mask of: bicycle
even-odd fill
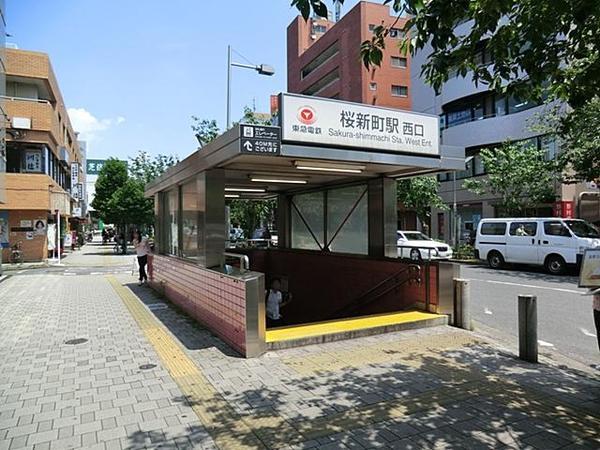
[[[10,260],[10,262],[14,264],[19,263],[23,263],[22,241],[19,241],[11,247]]]

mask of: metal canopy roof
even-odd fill
[[[217,168],[224,169],[226,188],[264,189],[264,192],[252,193],[243,193],[241,197],[254,198],[265,198],[279,193],[300,191],[329,185],[342,184],[383,176],[394,177],[408,177],[423,174],[430,174],[455,170],[465,170],[464,148],[441,145],[439,155],[424,156],[390,152],[290,143],[282,142],[279,155],[250,154],[241,152],[241,126],[237,125],[232,128],[192,154],[146,186],[146,196],[150,196],[185,182],[191,177],[203,171]],[[280,181],[290,181],[307,182],[302,184],[288,184]],[[301,170],[296,166],[310,166],[310,170]],[[347,173],[331,171],[348,169]],[[266,181],[252,181],[252,178]]]

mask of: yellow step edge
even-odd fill
[[[275,342],[316,336],[353,331],[364,329],[423,321],[437,318],[442,316],[437,314],[420,311],[403,311],[405,312],[379,314],[354,318],[343,319],[312,323],[294,326],[288,326],[271,329],[266,331],[266,343]]]

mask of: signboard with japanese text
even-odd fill
[[[314,144],[324,146],[347,147],[433,156],[439,155],[439,117],[342,101],[294,95],[281,94],[281,125],[283,141]]]
[[[242,153],[256,154],[261,155],[278,155],[280,152],[280,147],[281,139],[279,127],[245,124],[241,125],[240,149]]]
[[[106,160],[92,159],[88,159],[86,162],[86,174],[91,175],[98,175],[100,172],[103,166],[106,162]]]
[[[600,288],[600,249],[586,249],[584,253],[581,265],[579,280],[579,287],[592,288]]]
[[[79,165],[77,162],[73,162],[72,164],[71,162],[71,186],[75,186],[78,182],[79,176],[78,171],[79,173]]]

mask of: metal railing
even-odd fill
[[[250,263],[249,258],[247,255],[234,253],[224,252],[223,255],[227,258],[229,258],[238,259],[240,263],[240,271],[243,273],[249,270],[250,270]]]
[[[23,97],[19,97],[0,95],[0,98],[5,100],[16,101],[24,101],[38,103],[46,104],[51,105],[51,102],[47,100],[43,99],[39,99]]]

